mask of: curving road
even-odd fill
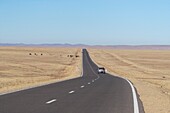
[[[97,66],[90,58],[88,53],[86,49],[82,49],[83,57],[83,72],[82,76],[78,78],[65,81],[51,84],[39,87],[29,89],[17,92],[6,94],[0,96],[0,113],[144,113],[143,108],[141,102],[136,94],[136,92],[130,82],[122,78],[117,77],[109,74],[97,74]]]

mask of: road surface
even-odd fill
[[[73,79],[47,85],[16,92],[3,95],[0,96],[0,113],[143,113],[143,108],[141,102],[138,97],[131,85],[127,80],[108,74],[97,74],[97,66],[91,59],[86,49],[82,49],[83,57],[83,73],[81,77]]]

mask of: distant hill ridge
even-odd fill
[[[164,50],[170,50],[170,45],[93,45],[77,44],[67,44],[69,43],[63,44],[30,44],[18,43],[14,44],[13,42],[13,44],[9,43],[0,43],[0,46],[29,46],[44,47],[80,47],[84,48],[82,47],[91,48],[100,48],[115,49],[149,49]]]

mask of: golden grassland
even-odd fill
[[[30,87],[39,85],[68,79],[80,76],[81,72],[81,55],[81,49],[75,48],[44,47],[0,47],[0,93],[8,92]],[[73,55],[73,57],[68,57],[68,55]]]
[[[127,78],[133,82],[143,103],[145,112],[148,113],[170,113],[170,55],[170,51],[166,50],[124,50],[102,49],[88,49],[93,60],[98,64],[107,68],[108,72],[112,74],[117,74],[126,78]],[[81,74],[81,49],[77,48],[41,47],[0,47],[0,93],[2,93],[40,85],[68,79],[72,78],[77,77]],[[73,57],[68,57],[68,55],[73,55]],[[80,57],[74,57],[78,55]]]
[[[98,64],[107,68],[108,72],[112,74],[116,74],[123,77],[127,78],[132,81],[135,87],[136,87],[144,106],[144,109],[146,113],[170,113],[170,50],[123,50],[103,49],[88,49],[93,60]]]

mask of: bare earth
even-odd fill
[[[146,113],[170,113],[170,50],[124,50],[104,49],[88,49],[90,53],[90,55],[95,62],[100,65],[106,67],[109,73],[118,75],[127,78],[133,82],[135,87],[136,87],[144,106],[144,109]]]
[[[68,79],[73,78],[80,76],[81,72],[81,49],[73,48],[45,47],[0,47],[0,94],[17,90],[31,87],[54,82]],[[68,57],[68,55],[73,55],[73,57]]]
[[[68,79],[80,76],[81,72],[81,49],[74,48],[44,47],[0,47],[0,93],[8,92],[30,87],[36,86],[44,84]],[[145,113],[170,113],[170,56],[170,50],[125,50],[103,49],[88,49],[92,58],[98,64],[107,68],[108,72],[112,74],[116,74],[127,78],[132,81],[137,89],[144,106]],[[68,55],[73,55],[73,57],[68,57]],[[78,55],[80,57],[74,57]]]

